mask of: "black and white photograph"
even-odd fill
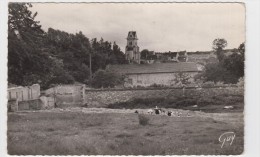
[[[8,2],[7,75],[6,104],[2,103],[7,111],[7,128],[6,135],[8,155],[143,155],[147,156],[156,155],[240,155],[244,153],[245,135],[245,84],[245,59],[247,54],[246,29],[246,6],[243,2],[209,3],[176,2],[166,3],[120,3],[89,3],[77,2],[73,3],[29,2]]]

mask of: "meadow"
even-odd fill
[[[172,117],[156,115],[141,115],[146,122],[141,122],[140,115],[134,113],[86,113],[80,112],[58,111],[54,111],[46,111],[24,112],[8,113],[8,153],[12,155],[192,155],[206,155],[211,154],[218,155],[232,155],[241,154],[243,151],[244,140],[243,139],[244,133],[243,112],[215,113],[202,113],[192,117]],[[235,138],[232,144],[226,143],[221,149],[221,144],[218,137],[223,133],[231,131],[235,133]]]

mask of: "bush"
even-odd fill
[[[112,87],[112,88],[116,86],[117,85],[123,84],[124,80],[124,77],[113,72],[104,70],[98,70],[94,75],[92,82],[92,86],[95,88],[107,88]]]
[[[184,99],[177,101],[176,100],[175,106],[181,108],[182,107],[186,107],[196,105],[197,103],[196,99],[190,98],[186,98],[188,99]]]
[[[161,88],[159,87],[165,87],[165,85],[161,84],[157,84],[155,83],[151,85],[148,87],[152,87],[159,88],[157,87]]]
[[[144,115],[140,114],[138,114],[139,124],[143,126],[150,124],[149,123],[149,118]]]
[[[236,76],[226,69],[222,64],[218,63],[210,63],[205,66],[205,69],[201,76],[204,80],[205,81],[219,82],[230,83],[237,83],[238,79],[237,76]]]
[[[211,81],[209,81],[204,83],[203,82],[202,87],[214,87],[215,85],[215,83]]]

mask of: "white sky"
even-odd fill
[[[42,27],[46,32],[49,27],[61,30],[71,33],[75,33],[81,31],[90,39],[95,37],[99,40],[102,36],[106,40],[113,42],[114,40],[120,46],[122,51],[125,52],[126,38],[128,31],[132,30],[137,31],[139,50],[147,49],[155,51],[180,51],[185,50],[189,51],[212,50],[212,41],[217,38],[225,38],[228,43],[228,48],[237,48],[241,43],[245,41],[245,10],[244,5],[237,3],[152,3],[148,4],[140,3],[67,3],[33,3],[33,8],[30,9],[34,12],[37,11],[38,13],[36,20],[39,20]]]

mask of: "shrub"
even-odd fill
[[[150,87],[155,87],[156,88],[161,87],[165,87],[165,85],[161,84],[157,84],[155,83],[149,86]]]
[[[215,85],[216,84],[212,81],[209,81],[204,83],[203,82],[202,87],[214,87]]]
[[[110,71],[102,70],[97,70],[99,71],[95,72],[92,82],[92,86],[96,88],[107,88],[112,87],[112,88],[116,86],[117,85],[123,84],[124,78],[123,76]]]
[[[189,98],[187,99],[180,100],[175,103],[176,107],[185,107],[192,106],[197,104],[197,101],[196,100],[191,98],[190,100]]]
[[[224,67],[222,64],[218,63],[210,63],[205,66],[205,70],[203,72],[201,76],[202,77],[204,78],[204,81],[222,82],[227,83],[237,83],[238,78]]]
[[[143,126],[150,124],[149,123],[149,118],[144,115],[140,114],[138,114],[139,124]]]

